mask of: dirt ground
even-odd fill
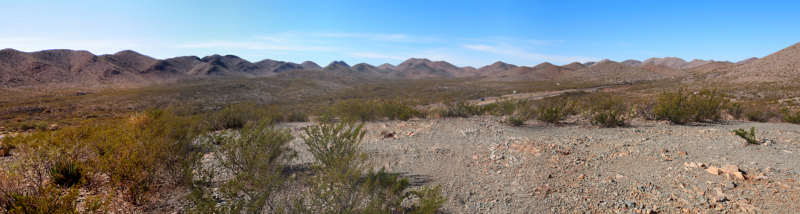
[[[415,187],[441,184],[448,199],[443,209],[444,213],[731,213],[793,213],[800,209],[800,157],[800,126],[782,123],[761,123],[730,121],[715,124],[671,125],[665,122],[636,120],[626,127],[616,128],[600,128],[591,126],[579,118],[573,118],[564,125],[549,125],[536,121],[529,121],[519,128],[499,123],[502,118],[485,116],[460,119],[418,119],[409,121],[373,122],[365,124],[368,133],[362,144],[376,166],[409,178]],[[744,140],[733,134],[732,129],[755,127],[757,137],[768,143],[747,146]],[[300,154],[299,162],[310,162],[311,158],[299,137],[291,143]],[[283,125],[299,135],[302,128],[312,123],[292,123]],[[383,131],[394,134],[389,137],[379,134]]]

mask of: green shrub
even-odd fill
[[[796,124],[800,124],[800,110],[795,111],[793,114],[792,114],[788,108],[784,108],[782,111],[783,115],[782,120],[784,122]]]
[[[82,183],[84,172],[83,168],[78,164],[72,161],[59,161],[48,171],[54,183],[60,186],[65,187],[70,187],[76,184]]]
[[[464,118],[475,115],[479,113],[482,114],[484,113],[482,108],[470,102],[458,101],[452,102],[446,102],[444,108],[440,110],[440,115],[443,117],[462,117]]]
[[[424,117],[421,111],[412,106],[408,101],[402,101],[388,100],[390,101],[385,101],[379,105],[379,111],[381,116],[386,117],[390,120],[398,119],[404,121],[406,121],[413,117]]]
[[[512,125],[513,126],[519,126],[523,125],[526,118],[522,116],[518,116],[510,115],[511,116],[507,116],[505,122]]]
[[[604,111],[596,113],[592,118],[590,122],[594,125],[598,125],[608,127],[614,127],[621,126],[625,125],[625,118],[618,111],[614,110],[610,110],[608,111]]]
[[[576,107],[576,103],[568,98],[563,98],[557,97],[550,100],[539,106],[537,112],[538,114],[537,119],[546,123],[555,124],[559,123],[565,119],[570,115],[575,114]]]
[[[741,128],[732,131],[738,136],[744,139],[745,139],[749,146],[750,145],[758,145],[759,143],[755,136],[755,134],[754,127],[751,127],[750,132],[748,132],[745,130]]]
[[[603,93],[584,100],[588,103],[583,104],[590,119],[591,124],[608,127],[624,126],[626,121],[625,114],[627,108],[626,104],[622,102],[620,98],[612,96],[612,95]]]
[[[342,120],[358,120],[363,122],[370,121],[374,121],[379,119],[376,102],[367,100],[359,99],[349,99],[345,100],[340,100],[335,103],[329,107],[333,109],[333,113],[337,116]]]
[[[421,190],[417,191],[412,191],[412,194],[416,195],[420,200],[414,205],[414,209],[412,213],[429,214],[433,214],[446,202],[447,198],[443,196],[440,189],[442,186],[438,185],[432,189],[426,186]]]
[[[743,108],[741,103],[737,102],[731,102],[727,107],[727,113],[736,119],[741,119],[744,111],[744,108]]]
[[[284,164],[297,156],[296,152],[286,146],[294,138],[288,130],[279,130],[270,125],[270,121],[263,121],[257,124],[252,123],[248,124],[237,132],[226,136],[215,154],[223,168],[233,173],[234,177],[223,184],[220,189],[221,195],[227,203],[218,207],[213,196],[209,194],[204,186],[198,185],[187,198],[199,206],[189,211],[198,212],[257,213],[264,212],[272,195],[284,182],[281,174]]]
[[[309,117],[307,113],[299,110],[293,110],[295,111],[291,111],[287,116],[286,114],[286,121],[289,122],[307,122]]]
[[[303,137],[309,151],[315,159],[311,166],[314,175],[307,179],[308,193],[303,196],[308,200],[295,200],[294,210],[307,213],[384,213],[401,212],[406,209],[400,207],[404,200],[412,194],[418,195],[420,200],[417,210],[432,213],[439,209],[447,198],[441,197],[441,191],[438,187],[433,189],[426,188],[422,191],[408,191],[409,181],[405,178],[399,178],[398,174],[386,173],[383,168],[377,172],[373,171],[372,164],[367,161],[368,154],[358,147],[366,132],[362,130],[363,124],[355,125],[351,122],[342,122],[337,124],[322,124],[304,128],[305,135]]]
[[[10,198],[9,203],[2,205],[8,213],[41,213],[64,214],[68,214],[77,213],[76,208],[79,191],[77,188],[71,188],[66,191],[66,194],[62,194],[62,190],[52,185],[39,188],[34,194],[6,193],[1,197],[6,197]]]
[[[659,94],[657,102],[653,109],[653,113],[658,117],[668,120],[676,124],[684,124],[688,122],[701,122],[707,120],[716,121],[720,119],[721,110],[726,106],[728,99],[724,98],[724,94],[719,93],[715,91],[705,90],[698,93],[683,92],[683,88],[676,92],[666,92]]]

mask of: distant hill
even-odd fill
[[[10,87],[41,85],[61,85],[65,87],[133,87],[171,82],[183,79],[215,77],[249,77],[272,76],[276,74],[293,70],[308,69],[322,69],[313,62],[304,62],[304,65],[288,62],[265,60],[253,63],[232,55],[212,55],[201,58],[194,56],[184,56],[160,60],[128,50],[109,55],[102,55],[98,56],[86,51],[60,50],[49,50],[33,52],[23,52],[11,49],[2,49],[0,53],[0,85]]]
[[[518,66],[499,61],[490,65],[484,66],[474,71],[468,75],[463,75],[466,76],[492,76],[501,72],[512,69],[518,67]]]
[[[690,69],[687,70],[688,72],[693,73],[704,73],[709,72],[716,69],[733,65],[733,63],[727,62],[713,62],[707,64]]]
[[[657,65],[647,64],[639,67],[638,68],[669,76],[677,77],[686,76],[690,74],[691,73],[682,70],[669,67],[665,65]]]
[[[563,66],[560,67],[567,69],[574,70],[579,70],[585,68],[586,68],[586,66],[578,62],[574,62]]]
[[[333,65],[342,65],[346,67],[351,67],[348,64],[343,61],[335,61],[331,62],[328,66]]]
[[[601,62],[596,63],[589,67],[568,73],[562,77],[556,78],[558,80],[601,83],[608,84],[630,83],[651,80],[667,78],[667,75],[662,74],[647,70],[632,67],[615,61],[606,60]]]
[[[321,70],[322,68],[322,67],[315,63],[311,61],[306,61],[300,64],[300,65],[303,69],[310,70]]]
[[[742,64],[754,61],[758,59],[757,57],[753,57],[749,58],[742,60],[738,62],[735,63],[737,64]]]
[[[620,63],[633,67],[638,67],[642,65],[642,62],[638,60],[628,59],[630,60],[626,60]]]
[[[673,57],[665,57],[663,58],[652,58],[648,59],[643,62],[638,66],[633,67],[638,67],[644,65],[650,64],[651,65],[664,65],[676,69],[689,69],[701,66],[709,63],[716,62],[712,60],[705,60],[695,59],[689,62],[687,62],[681,58]]]
[[[707,81],[716,82],[739,83],[753,83],[761,85],[765,87],[800,86],[800,49],[800,42],[762,58],[747,63],[718,68],[706,74],[711,78]]]

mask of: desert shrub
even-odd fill
[[[48,171],[51,177],[54,184],[65,187],[70,187],[74,185],[82,182],[83,178],[84,172],[83,168],[79,164],[72,161],[59,161]]]
[[[653,111],[653,110],[656,105],[656,104],[655,100],[644,98],[638,100],[635,105],[635,111],[636,115],[644,119],[649,120],[658,120],[659,118]]]
[[[480,106],[475,105],[474,103],[462,101],[455,101],[451,102],[445,102],[445,107],[439,111],[442,117],[467,117],[476,115],[480,115],[484,114],[486,109]]]
[[[621,98],[608,94],[598,94],[594,97],[585,99],[583,106],[590,119],[591,124],[608,127],[625,126],[627,105],[623,102]]]
[[[717,121],[720,119],[722,110],[724,109],[730,101],[726,98],[724,93],[720,93],[715,90],[703,90],[698,93],[690,95],[690,99],[689,102],[692,115],[691,120],[695,122],[701,122],[705,120]]]
[[[446,202],[447,198],[443,196],[440,188],[442,186],[438,185],[432,188],[426,186],[422,188],[424,189],[417,191],[410,192],[419,198],[418,202],[414,206],[413,213],[428,214],[433,214]]]
[[[236,129],[243,128],[248,121],[253,115],[253,110],[254,104],[238,104],[231,106],[227,107],[214,114],[211,126],[212,127],[217,130],[226,129]]]
[[[421,111],[412,106],[409,101],[403,100],[389,100],[381,103],[378,107],[379,115],[387,118],[390,120],[398,119],[401,120],[406,121],[413,117],[424,117]]]
[[[307,122],[309,117],[307,113],[303,111],[297,110],[293,110],[295,111],[290,111],[286,116],[285,120],[288,122]]]
[[[7,197],[6,204],[2,204],[3,208],[9,213],[42,213],[65,214],[77,213],[76,208],[79,192],[77,188],[71,188],[67,190],[65,194],[62,194],[62,190],[52,185],[39,188],[35,193],[28,194],[13,192],[15,193],[7,193],[2,197]]]
[[[537,111],[537,119],[546,123],[555,124],[559,123],[564,120],[568,116],[576,113],[576,103],[568,98],[556,97],[546,101],[538,107]]]
[[[10,150],[14,148],[14,146],[8,138],[4,138],[0,139],[0,157],[10,156]]]
[[[748,132],[745,130],[741,128],[732,131],[736,134],[736,135],[744,139],[745,139],[748,144],[746,145],[755,145],[759,144],[758,140],[756,139],[755,134],[754,127],[751,127],[750,132]]]
[[[329,108],[333,108],[334,114],[342,120],[358,120],[363,122],[370,121],[374,121],[380,118],[376,107],[376,102],[367,100],[359,99],[348,99],[346,100],[339,100]]]
[[[311,166],[314,174],[306,180],[309,190],[305,196],[307,200],[303,200],[295,205],[295,209],[307,213],[386,213],[402,211],[401,204],[414,191],[408,192],[409,181],[405,178],[401,178],[396,174],[386,173],[383,168],[377,172],[373,171],[372,164],[367,161],[368,154],[360,149],[359,146],[366,132],[362,130],[363,124],[355,125],[351,122],[343,122],[336,124],[322,124],[304,128],[305,134],[303,138],[315,160]],[[438,188],[431,190],[426,187],[424,191],[418,194],[421,207],[428,211],[435,211],[442,205],[445,199]]]
[[[276,106],[257,105],[254,103],[238,103],[226,107],[219,111],[211,113],[208,117],[212,119],[207,121],[207,126],[213,130],[234,129],[238,129],[242,128],[249,123],[258,123],[261,121],[267,121],[272,123],[276,122],[295,121],[307,121],[307,116],[304,112],[297,109],[288,110],[280,108]]]
[[[728,104],[726,109],[727,113],[737,120],[742,118],[742,115],[744,111],[744,109],[741,103],[737,102],[733,102]]]
[[[798,110],[793,113],[787,108],[782,109],[782,111],[783,115],[782,120],[784,122],[796,124],[800,124],[800,110]]]
[[[744,116],[748,121],[761,122],[767,122],[781,115],[780,111],[775,108],[771,106],[762,104],[760,105],[756,103],[751,103],[743,112]]]
[[[257,124],[250,123],[237,132],[226,136],[215,154],[224,169],[232,173],[234,177],[223,184],[220,189],[221,195],[227,203],[216,207],[216,200],[207,192],[207,188],[200,183],[187,198],[200,206],[189,209],[193,212],[260,213],[273,206],[266,206],[272,194],[284,183],[281,174],[284,164],[296,156],[296,152],[286,146],[294,137],[286,130],[275,129],[267,120]]]
[[[665,119],[677,124],[683,124],[689,122],[701,122],[707,120],[716,121],[720,119],[721,110],[726,106],[728,99],[724,98],[724,94],[719,93],[715,91],[705,90],[698,93],[683,92],[683,88],[676,92],[665,92],[658,95],[658,100],[652,111],[657,117]]]
[[[509,117],[508,115],[504,121],[504,122],[509,124],[513,126],[520,126],[524,124],[524,120],[525,121],[528,119],[523,116],[519,116],[511,115]]]

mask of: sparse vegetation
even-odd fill
[[[793,113],[787,108],[785,108],[781,110],[783,114],[782,121],[785,122],[795,124],[800,124],[800,110],[794,111],[794,113]]]
[[[555,97],[555,98],[550,99],[539,106],[536,112],[538,113],[537,119],[550,124],[557,124],[564,120],[567,116],[572,115],[576,113],[576,102],[568,98]]]
[[[653,108],[653,112],[658,118],[662,118],[670,121],[676,124],[684,124],[688,122],[719,121],[721,115],[721,111],[729,101],[720,93],[714,90],[704,90],[696,93],[684,92],[684,88],[676,92],[664,92],[659,94],[657,103]]]
[[[736,135],[746,140],[747,144],[750,145],[758,145],[759,143],[760,142],[756,139],[755,132],[755,128],[753,127],[751,127],[750,132],[748,132],[745,130],[741,128],[732,131],[736,134]]]

